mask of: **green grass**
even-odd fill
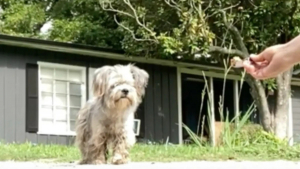
[[[233,148],[225,147],[213,148],[209,146],[205,146],[201,147],[193,145],[184,145],[180,146],[176,145],[150,145],[136,144],[136,146],[132,149],[130,154],[132,161],[148,161],[163,162],[178,161],[201,160],[213,160],[211,161],[220,160],[275,160],[282,159],[295,161],[300,159],[300,146],[295,146],[291,147],[282,145],[275,144],[267,145],[261,144],[253,146],[236,146]],[[78,149],[73,146],[47,145],[33,145],[29,143],[24,144],[0,144],[0,160],[3,161],[7,160],[26,161],[52,159],[58,162],[70,162],[79,160],[80,156]]]

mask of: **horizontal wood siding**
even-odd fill
[[[26,64],[29,63],[35,64],[39,61],[74,65],[90,67],[99,67],[105,65],[111,65],[119,63],[127,64],[129,62],[91,57],[87,57],[76,55],[56,52],[4,46],[0,45],[1,50],[0,53],[0,139],[9,142],[17,142],[21,143],[27,141],[34,143],[53,144],[73,144],[75,138],[67,136],[41,135],[25,132],[26,106]],[[141,119],[141,133],[139,138],[149,141],[166,141],[168,138],[171,143],[178,143],[178,124],[177,83],[176,68],[172,67],[166,67],[147,64],[142,64],[136,63],[137,66],[146,70],[150,76],[149,83],[144,100],[136,112],[136,118]],[[87,96],[88,99],[88,91]]]

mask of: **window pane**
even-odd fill
[[[67,70],[56,68],[55,71],[55,78],[58,79],[67,80]]]
[[[67,126],[67,122],[65,121],[56,121],[55,124],[55,130],[58,132],[67,132],[68,128]]]
[[[138,121],[134,121],[134,133],[137,133],[138,131],[138,123],[139,125]]]
[[[61,120],[66,121],[67,119],[67,108],[64,108],[56,107],[55,114],[55,120]]]
[[[53,78],[53,75],[54,69],[50,68],[41,68],[40,70],[41,72],[40,73],[42,78]]]
[[[75,107],[81,107],[81,97],[75,96],[70,96],[70,106]]]
[[[81,71],[79,70],[69,70],[69,80],[72,81],[81,82],[82,80],[81,75]]]
[[[53,130],[54,125],[52,120],[42,120],[40,125],[41,127],[41,131],[49,131]]]
[[[67,92],[67,82],[56,81],[55,84],[55,92],[57,93],[61,93],[66,94]]]
[[[53,118],[53,107],[51,106],[43,106],[42,105],[40,114],[42,119],[43,120],[52,120]]]
[[[53,98],[51,93],[42,93],[42,105],[48,105],[52,106],[53,102]]]
[[[81,85],[80,84],[76,84],[70,83],[70,94],[73,95],[81,95]]]
[[[67,95],[63,94],[56,94],[55,101],[55,105],[58,106],[67,106]]]
[[[71,122],[70,120],[70,130],[74,132],[76,127],[76,121],[72,120]]]
[[[52,80],[42,79],[41,84],[41,91],[48,92],[53,92],[53,81]]]
[[[71,108],[70,111],[70,120],[76,120],[77,119],[77,115],[80,109],[78,108]]]

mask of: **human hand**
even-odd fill
[[[294,59],[293,58],[294,53],[285,45],[276,45],[266,48],[264,51],[257,55],[250,55],[251,61],[247,60],[243,61],[243,65],[247,73],[251,74],[254,78],[259,79],[267,79],[276,77],[279,74],[291,68],[295,63]]]

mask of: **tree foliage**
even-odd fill
[[[291,37],[299,33],[300,14],[293,0],[269,0],[265,1],[261,0],[256,1],[248,0],[160,0],[156,1],[148,0],[57,0],[0,0],[0,5],[3,11],[1,13],[1,32],[3,33],[24,36],[39,37],[40,29],[46,22],[52,21],[52,28],[45,38],[58,41],[88,44],[97,46],[121,49],[132,55],[176,59],[179,54],[184,59],[199,59],[199,56],[207,56],[210,50],[210,45],[228,48],[236,48],[232,42],[235,37],[230,36],[228,29],[224,24],[224,17],[222,12],[224,12],[229,24],[233,24],[239,31],[242,37],[246,47],[250,53],[256,53],[260,51],[265,47],[277,43],[282,43],[282,37],[287,34]],[[220,61],[223,57],[211,57]],[[291,29],[290,20],[292,20],[293,26]],[[295,15],[291,14],[296,10]]]

